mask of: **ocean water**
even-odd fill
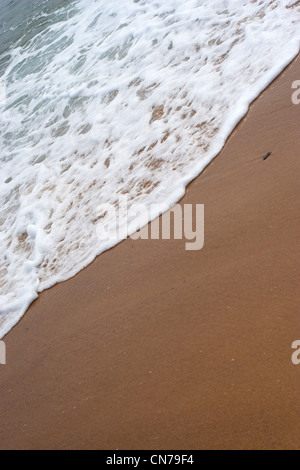
[[[109,203],[116,206],[120,195],[126,195],[129,203],[158,204],[157,215],[169,208],[183,196],[188,183],[200,173],[222,148],[228,136],[247,111],[250,104],[300,51],[300,1],[290,0],[112,0],[0,0],[0,337],[7,333],[18,321],[39,292],[74,275],[90,263],[99,254],[112,246],[112,242],[98,239],[96,229],[99,223],[110,223],[96,211],[99,204]],[[132,219],[128,234],[139,228],[139,221]]]

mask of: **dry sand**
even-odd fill
[[[292,82],[299,78],[300,56],[252,106],[249,113],[230,138],[222,152],[199,178],[191,184],[182,203],[205,203],[205,248],[198,252],[185,252],[184,241],[126,241],[102,255],[90,266],[73,279],[44,292],[29,310],[22,321],[6,337],[8,365],[0,367],[0,449],[161,449],[300,449],[300,367],[291,363],[292,342],[300,338],[300,259],[299,244],[300,222],[300,158],[300,106],[291,104]],[[273,155],[264,162],[261,157],[271,150]]]

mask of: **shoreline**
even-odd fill
[[[180,204],[205,204],[205,246],[200,252],[185,252],[185,240],[127,240],[104,253],[75,277],[40,294],[17,326],[4,337],[7,348],[7,366],[1,366],[0,449],[63,449],[67,448],[136,449],[298,449],[300,444],[300,424],[299,371],[291,362],[291,343],[297,339],[299,323],[299,219],[299,128],[300,106],[291,104],[292,82],[299,78],[300,55],[255,101],[246,116],[232,133],[221,152],[189,186]],[[265,162],[262,157],[270,150],[273,154]]]

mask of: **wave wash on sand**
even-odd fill
[[[18,2],[14,0],[7,9],[6,1],[1,3],[1,19],[0,77],[2,89],[0,128],[0,260],[0,338],[14,326],[40,291],[74,275],[113,244],[99,241],[96,228],[100,225],[96,209],[99,204],[116,204],[120,196],[127,195],[129,203],[158,204],[157,216],[169,208],[183,196],[187,184],[200,173],[222,148],[228,136],[247,111],[250,104],[299,52],[300,36],[300,5],[294,1],[243,1],[197,0],[158,2],[130,0],[60,2],[49,0],[38,6],[32,1],[32,11],[20,12]],[[131,231],[140,227],[132,220]]]

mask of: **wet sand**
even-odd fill
[[[299,249],[300,215],[300,106],[292,105],[292,81],[299,79],[300,56],[253,104],[247,116],[237,128],[218,157],[189,187],[182,203],[205,204],[205,247],[199,252],[185,252],[185,241],[126,241],[104,254],[76,277],[41,294],[22,320],[6,337],[7,365],[0,368],[0,449],[157,449],[161,450],[196,449],[300,449],[300,367],[291,364],[292,342],[300,339],[300,253]],[[262,157],[270,150],[273,154],[264,162]]]

